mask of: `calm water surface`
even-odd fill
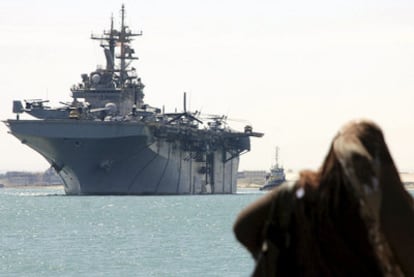
[[[87,196],[77,197],[65,196],[62,190],[49,188],[39,189],[0,189],[0,276],[192,276],[249,276],[253,267],[253,261],[247,251],[237,243],[231,229],[236,216],[241,209],[262,195],[261,193],[248,191],[234,195],[190,196]]]

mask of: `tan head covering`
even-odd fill
[[[344,126],[333,143],[333,149],[353,189],[353,193],[360,202],[360,215],[367,227],[369,239],[384,274],[391,276],[401,276],[403,272],[407,276],[414,276],[414,264],[411,259],[414,255],[414,217],[413,200],[403,186],[396,168],[386,145],[382,132],[377,125],[369,121],[354,121]]]
[[[290,228],[291,243],[287,252],[284,256],[284,266],[278,275],[328,276],[414,276],[414,264],[411,260],[414,255],[414,210],[413,199],[404,188],[385,142],[382,132],[377,125],[367,120],[350,122],[342,128],[333,141],[327,156],[320,170],[316,171],[302,171],[292,191],[294,198],[288,210],[292,210]],[[272,191],[241,212],[234,226],[236,236],[256,258],[260,250],[262,229],[273,201],[277,202],[281,188]],[[280,208],[273,214],[276,222],[284,209]]]

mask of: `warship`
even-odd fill
[[[131,44],[134,38],[143,34],[131,31],[125,23],[125,9],[122,4],[120,25],[119,29],[114,29],[113,16],[111,20],[110,29],[99,36],[91,35],[91,39],[99,41],[105,55],[106,67],[99,67],[89,74],[81,74],[81,82],[71,88],[71,102],[64,103],[59,107],[50,107],[47,100],[35,99],[22,101],[18,100],[13,101],[13,111],[17,118],[4,121],[11,133],[24,144],[41,154],[56,171],[63,181],[65,193],[69,195],[157,195],[180,194],[229,194],[237,192],[237,174],[240,155],[250,151],[250,137],[262,137],[263,133],[253,132],[251,125],[246,125],[242,131],[237,131],[229,127],[226,116],[204,116],[199,112],[187,111],[185,92],[183,111],[167,113],[162,109],[144,103],[144,85],[131,63],[137,58]],[[19,116],[24,113],[30,115],[34,119],[23,119]]]

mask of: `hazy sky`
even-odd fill
[[[97,64],[105,64],[103,53],[97,42],[89,39],[91,33],[100,34],[104,29],[108,29],[112,12],[118,24],[120,5],[125,2],[127,13],[126,21],[132,30],[143,31],[143,36],[137,39],[133,44],[140,59],[135,65],[145,85],[145,101],[154,106],[165,106],[167,112],[182,107],[182,93],[187,91],[191,109],[213,114],[224,114],[233,119],[245,119],[257,131],[266,133],[262,139],[252,139],[252,151],[241,157],[240,169],[268,169],[274,161],[274,147],[280,146],[280,160],[287,169],[318,169],[337,130],[349,120],[362,117],[372,119],[382,127],[396,164],[401,171],[414,170],[414,2],[397,0],[299,1],[188,0],[116,1],[55,1],[1,0],[0,5],[0,119],[12,118],[12,99],[48,98],[54,103],[70,100],[70,86],[80,81],[80,74],[94,70]],[[42,157],[7,133],[7,129],[3,123],[0,127],[0,170],[44,170],[49,166]],[[244,127],[237,121],[229,121],[236,127]]]

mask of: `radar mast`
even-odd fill
[[[132,33],[128,26],[125,23],[125,8],[122,4],[121,13],[121,25],[119,31],[114,28],[114,20],[112,15],[111,18],[110,31],[104,31],[102,36],[91,35],[91,39],[101,41],[100,45],[104,50],[106,61],[106,71],[112,74],[114,78],[119,80],[121,87],[125,87],[126,81],[134,79],[136,77],[133,73],[131,77],[128,73],[136,70],[128,68],[132,60],[137,60],[138,58],[134,56],[135,50],[130,46],[130,42],[133,40],[131,37],[142,35],[142,31],[138,33]],[[115,58],[121,60],[117,69],[115,66]],[[119,55],[114,54],[117,46],[119,46]],[[114,76],[116,72],[120,74],[118,76]]]

